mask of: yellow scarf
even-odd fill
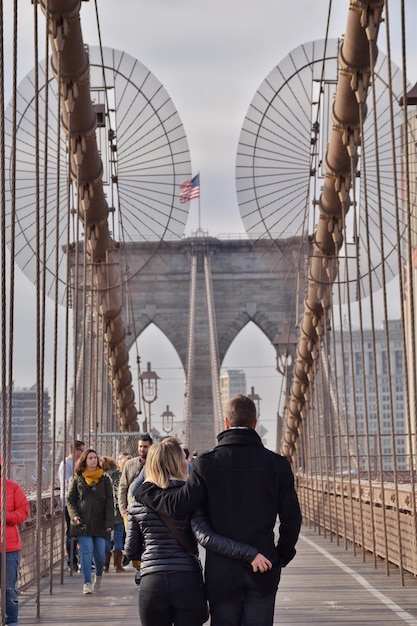
[[[83,470],[83,475],[87,484],[89,487],[93,487],[99,480],[102,476],[104,472],[104,470],[100,468],[96,468],[96,470],[92,471],[88,471],[87,469]]]

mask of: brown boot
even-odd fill
[[[107,573],[109,572],[109,568],[111,557],[112,552],[106,552],[105,565],[104,563],[103,571]]]
[[[121,573],[127,571],[123,568],[122,563],[122,553],[120,550],[116,550],[113,552],[114,558],[114,571],[117,573]]]

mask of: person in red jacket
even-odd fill
[[[18,626],[18,593],[16,587],[17,582],[20,552],[22,548],[22,542],[18,526],[27,519],[29,512],[29,504],[25,494],[17,482],[7,479],[5,480],[6,502],[5,520],[6,522],[6,574],[5,578],[6,588],[6,599],[5,606],[6,624],[9,626]],[[1,487],[3,490],[4,482],[2,471],[2,458],[0,455],[0,471]],[[1,563],[2,559],[0,559],[0,577],[1,575]],[[0,552],[3,549],[0,543]]]

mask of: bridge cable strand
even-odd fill
[[[375,145],[377,181],[377,200],[379,224],[381,258],[383,304],[383,314],[387,351],[387,362],[389,386],[391,387],[391,368],[390,364],[391,358],[389,341],[387,341],[388,321],[386,281],[385,270],[386,265],[383,261],[385,257],[384,252],[383,227],[383,221],[381,209],[383,202],[381,191],[379,145],[379,136],[376,123],[374,123],[374,139]],[[383,459],[383,426],[382,419],[383,413],[380,399],[377,395],[377,445],[379,458]],[[371,310],[371,322],[373,337],[373,346],[375,365],[375,375],[376,381],[379,372],[375,348],[376,343],[375,338],[375,314],[374,299],[370,298]],[[385,504],[385,495],[383,492],[382,497],[384,515],[383,513],[384,538],[385,548],[388,551],[388,544],[387,521]],[[376,95],[375,90],[372,90],[374,122],[376,122],[377,109],[376,106]],[[367,165],[366,152],[366,145],[363,141],[363,167],[366,180],[366,169]],[[371,77],[372,84],[375,84],[375,72],[374,63],[371,62]],[[365,212],[367,223],[366,235],[369,242],[369,215],[367,209]],[[369,272],[370,293],[374,293],[373,280],[372,272]],[[390,425],[392,430],[392,420],[394,413],[392,409],[392,388],[389,393],[391,407],[391,412]],[[383,466],[379,468],[381,480],[383,475]],[[364,121],[361,119],[361,133],[363,134]],[[365,190],[365,202],[367,202],[367,195]],[[393,443],[395,456],[395,437]],[[372,49],[370,48],[371,61],[372,61]],[[400,575],[401,573],[401,560],[400,558]],[[362,371],[366,372],[364,366]],[[359,473],[359,483],[361,478]],[[394,463],[394,472],[396,471]]]
[[[358,120],[361,167],[360,176],[363,199],[358,194],[359,169],[351,155],[352,228],[356,250],[354,279],[349,276],[351,264],[345,248],[346,263],[345,274],[346,283],[356,283],[356,302],[352,302],[351,291],[347,289],[347,303],[342,304],[340,275],[337,283],[340,332],[335,330],[335,306],[331,310],[331,327],[324,320],[323,327],[327,330],[318,344],[320,389],[315,385],[304,411],[303,450],[296,449],[294,459],[308,454],[309,469],[301,465],[304,476],[298,474],[299,480],[308,480],[318,488],[311,496],[313,507],[324,513],[319,523],[337,533],[339,526],[338,515],[343,515],[344,537],[347,531],[355,551],[360,544],[363,555],[371,548],[376,566],[379,553],[388,554],[392,543],[401,579],[407,559],[406,539],[401,531],[401,507],[396,505],[402,497],[401,481],[405,455],[401,448],[408,437],[408,450],[413,450],[413,424],[407,409],[407,426],[401,424],[397,359],[414,351],[414,344],[404,330],[415,324],[415,316],[411,314],[410,325],[401,326],[400,342],[388,314],[390,301],[395,298],[387,274],[395,252],[398,260],[402,320],[406,320],[407,282],[402,275],[403,265],[402,251],[405,243],[409,268],[413,267],[413,223],[407,222],[406,229],[409,236],[403,240],[404,216],[413,216],[409,193],[410,164],[407,153],[405,158],[404,205],[408,207],[402,213],[400,203],[402,199],[398,190],[400,152],[394,107],[398,103],[393,84],[396,70],[391,69],[391,54],[389,40],[389,20],[387,14],[388,72],[380,88],[384,94],[392,94],[385,109],[377,84],[376,51],[369,37],[369,73],[372,90],[372,118],[365,126],[365,108],[360,106]],[[359,494],[359,507],[349,509],[349,521],[344,506],[340,509],[331,499],[328,480],[330,472],[341,487],[340,493]],[[387,204],[395,218],[395,235],[398,250],[387,253],[386,220],[385,212]],[[414,487],[414,453],[409,460],[411,496],[407,498],[408,506],[415,512],[416,506]],[[384,186],[387,170],[384,162],[392,160],[393,194],[387,197]],[[333,446],[332,422],[334,416],[338,422],[337,434],[338,460],[333,450],[324,454],[325,446]],[[405,113],[402,130],[404,153],[413,145],[406,127],[411,124]],[[415,369],[415,361],[410,355],[404,359],[413,365],[403,373],[406,381]],[[343,207],[343,241],[347,243],[348,231],[345,207]],[[331,517],[323,509],[324,499],[335,514]],[[387,476],[392,477],[393,483],[388,490],[380,487],[387,482]],[[408,408],[410,401],[408,392],[400,394]],[[377,317],[383,317],[383,330],[377,330]],[[351,332],[345,345],[346,318]],[[333,368],[329,370],[327,354],[334,358]],[[326,412],[330,415],[327,431],[321,427],[327,420]],[[383,134],[386,126],[390,126],[390,138]],[[404,102],[407,94],[405,81],[402,89]],[[370,537],[366,531],[369,527],[376,529]],[[328,458],[334,459],[333,467],[329,467]],[[342,354],[330,354],[333,347]],[[359,322],[358,331],[353,327],[357,318]],[[388,574],[390,564],[388,559],[385,565]],[[363,240],[366,258],[360,245]],[[378,283],[378,271],[383,278]],[[395,536],[389,539],[392,528]],[[333,402],[333,388],[337,396]],[[369,292],[369,303],[364,297]],[[339,361],[341,373],[337,370]]]
[[[415,357],[416,335],[416,315],[407,315],[406,302],[409,302],[409,311],[414,311],[414,302],[415,298],[414,287],[415,283],[411,278],[411,272],[408,273],[410,288],[408,294],[404,282],[404,273],[400,271],[399,276],[401,311],[401,319],[406,320],[410,338],[406,337],[406,324],[402,324],[402,342],[405,361],[408,365],[404,371],[405,399],[407,420],[406,429],[408,440],[408,449],[412,450],[414,445],[413,436],[413,426],[411,416],[417,414],[417,395],[410,391],[417,389],[417,366]],[[407,219],[408,221],[415,210],[411,207],[411,192],[410,183],[411,161],[410,154],[416,146],[415,141],[410,140],[409,123],[408,119],[407,106],[403,106],[403,148],[406,167],[403,176],[403,194]],[[413,552],[417,551],[417,494],[415,466],[416,462],[416,456],[411,454],[410,483],[413,528],[412,537]],[[407,101],[407,66],[406,43],[406,24],[404,3],[401,2],[401,40],[402,62],[402,98],[404,105]],[[398,265],[401,269],[403,263],[402,250],[402,244],[400,236],[400,210],[398,189],[400,185],[396,174],[394,180],[396,192],[395,214],[397,227],[397,247]],[[408,261],[408,267],[412,268],[412,245],[413,227],[409,224],[409,233],[406,254]],[[391,40],[389,27],[387,27],[387,37],[388,61],[391,65]],[[392,145],[393,154],[396,154],[392,122],[393,116],[391,111],[391,123]],[[386,6],[386,19],[388,26],[390,21],[389,5],[387,1]],[[392,90],[391,70],[389,75],[390,81],[388,89]],[[403,573],[401,569],[401,581],[404,585]],[[397,534],[401,534],[400,527]]]
[[[42,458],[41,449],[39,444],[42,439],[41,418],[43,411],[44,365],[44,343],[45,337],[44,328],[44,317],[45,303],[42,289],[43,283],[42,252],[44,243],[43,236],[44,232],[42,228],[43,221],[42,216],[43,205],[41,195],[41,180],[40,169],[41,165],[40,148],[40,87],[39,64],[38,19],[37,5],[34,5],[34,54],[35,70],[34,83],[35,97],[35,181],[36,243],[36,324],[36,403],[37,409],[36,432],[36,466],[38,473],[42,464]],[[36,591],[37,617],[40,617],[40,581],[38,577],[40,570],[40,542],[35,545],[37,578]],[[37,498],[41,498],[41,474],[37,473],[36,487]],[[41,526],[41,510],[36,511],[36,526],[39,533]]]
[[[109,211],[104,195],[102,177],[103,167],[97,148],[95,135],[96,117],[92,106],[88,80],[89,66],[88,56],[84,48],[79,20],[79,2],[70,7],[65,3],[55,2],[53,13],[47,14],[48,28],[54,41],[53,50],[53,68],[57,66],[57,55],[61,54],[64,79],[61,89],[63,100],[63,119],[64,129],[68,130],[68,116],[72,116],[72,135],[68,137],[71,158],[70,162],[73,180],[78,181],[78,200],[79,216],[84,225],[85,239],[85,253],[92,264],[93,278],[91,288],[97,291],[100,303],[98,308],[99,316],[102,322],[102,334],[104,341],[110,345],[109,377],[113,387],[113,397],[121,430],[138,430],[132,385],[125,339],[125,332],[121,316],[120,281],[120,269],[115,256],[115,247],[110,235],[107,222]],[[41,2],[42,9],[45,10],[45,3]]]
[[[352,9],[349,13],[345,38],[340,50],[342,69],[339,74],[333,111],[334,123],[326,157],[326,174],[323,191],[320,198],[320,216],[313,243],[313,255],[310,262],[308,294],[305,303],[306,308],[301,325],[301,335],[297,349],[299,358],[296,362],[286,429],[282,451],[288,458],[293,456],[301,426],[304,407],[307,401],[309,381],[307,374],[311,369],[310,378],[317,369],[318,344],[324,332],[324,311],[331,305],[331,287],[337,274],[337,258],[334,251],[339,252],[342,245],[343,216],[348,209],[350,188],[352,183],[350,158],[347,148],[356,156],[355,146],[359,142],[357,121],[352,122],[352,115],[357,119],[354,112],[365,98],[369,83],[369,53],[368,34],[372,40],[374,47],[381,17],[383,4],[382,0],[373,4],[369,13],[357,3],[351,5]]]
[[[389,431],[392,443],[394,488],[397,502],[399,493],[397,446],[397,441],[395,435],[395,426],[394,419],[395,414],[393,402],[394,395],[391,350],[391,345],[389,339],[389,327],[388,322],[389,318],[388,307],[388,282],[386,274],[386,263],[382,262],[382,285],[385,341],[387,346],[387,367],[389,399]],[[377,181],[378,204],[379,210],[380,241],[381,259],[385,259],[383,228],[384,223],[383,221],[382,208],[384,201],[381,189],[381,184],[379,156],[380,152],[378,148],[379,144],[379,139],[377,131],[377,111],[376,92],[374,88],[372,91],[375,137],[378,176]],[[397,538],[397,545],[400,558],[399,562],[400,576],[404,581],[404,572],[402,556],[403,552],[402,547],[402,535],[398,531]],[[387,516],[387,510],[385,504],[385,500],[383,497],[385,542],[385,547],[388,554],[388,536],[387,527],[389,523]],[[371,80],[374,85],[376,81],[375,74],[375,67],[372,48],[370,46],[371,66]],[[383,458],[383,424],[381,424],[381,429],[379,447],[380,458]],[[400,526],[400,513],[397,506],[396,515],[396,519],[398,530]],[[391,147],[394,160],[396,160],[396,146],[392,143]],[[392,103],[390,109],[390,116],[391,128],[393,124]],[[383,469],[381,466],[381,480],[383,480],[382,473]],[[399,225],[397,221],[397,233],[399,229]],[[394,177],[396,173],[396,168],[394,168]],[[388,560],[385,567],[389,567]],[[395,195],[395,200],[397,203],[397,195]],[[379,415],[383,415],[382,410]],[[371,271],[369,275],[371,280]]]
[[[121,280],[125,290],[126,300],[126,312],[127,328],[132,322],[134,338],[138,336],[135,317],[133,313],[133,305],[131,287],[128,277],[127,268],[128,265],[127,258],[126,233],[124,225],[124,213],[122,205],[118,199],[118,222],[120,235],[123,245],[119,247],[119,255],[123,255],[124,261],[121,265],[121,271],[124,275]],[[102,79],[104,87],[105,110],[110,111],[111,107],[109,101],[109,89],[106,75],[98,4],[97,0],[94,1],[95,13],[101,63],[102,75]],[[110,187],[112,201],[111,202],[111,207],[115,208],[115,185],[117,189],[117,199],[120,198],[118,177],[117,172],[117,160],[115,158],[110,160],[110,177],[113,183]],[[112,126],[112,119],[110,115],[107,115],[107,134],[110,150],[112,150],[113,144],[113,140],[116,136],[116,131]],[[135,344],[136,361],[138,365],[138,378],[140,375],[140,358],[137,340]],[[139,387],[137,398],[137,406],[138,414],[141,414],[141,392]],[[110,214],[112,222],[112,232],[116,233],[115,216],[115,209]]]
[[[1,436],[1,448],[3,471],[3,475],[9,475],[11,442],[12,398],[13,380],[14,312],[15,279],[13,261],[9,267],[9,276],[7,272],[6,251],[6,231],[7,227],[4,208],[5,204],[5,134],[4,117],[2,113],[0,122],[1,193],[0,232],[1,255],[0,260],[1,296],[1,337],[0,341],[1,359],[1,413],[2,417]],[[5,624],[6,584],[6,480],[1,480],[1,509],[0,513],[1,533],[1,552],[0,556],[1,562],[0,590],[1,620]],[[5,110],[4,42],[3,7],[0,14],[0,34],[1,38],[0,53],[0,102],[1,112]],[[13,16],[13,115],[16,116],[16,87],[17,65],[17,5],[15,1]],[[14,232],[16,219],[15,200],[15,187],[12,182],[12,207],[10,219],[10,229]],[[12,148],[12,171],[16,169],[16,143],[13,139]],[[10,294],[9,309],[7,309],[7,286]]]
[[[220,385],[220,380],[219,375],[220,369],[219,362],[216,323],[211,266],[209,252],[206,248],[204,251],[204,263],[205,279],[207,302],[208,312],[209,334],[210,357],[211,369],[212,386],[215,432],[218,433],[223,430],[223,414],[221,402]]]
[[[138,332],[136,326],[136,319],[134,313],[131,284],[128,273],[128,261],[126,239],[126,234],[123,203],[120,201],[121,195],[119,188],[118,164],[115,156],[110,161],[110,177],[113,183],[110,187],[112,200],[111,207],[112,232],[116,233],[115,214],[116,199],[115,188],[117,189],[117,197],[118,229],[122,245],[118,247],[118,253],[123,260],[121,264],[121,282],[125,291],[126,303],[126,317],[127,329],[129,332],[129,324],[132,324],[134,337],[138,338]],[[97,0],[95,0],[95,9],[97,32],[101,62],[102,78],[104,89],[104,94],[106,110],[110,112],[111,108],[108,95],[109,91],[106,74],[100,23],[99,13]],[[115,155],[113,151],[116,134],[116,130],[112,127],[112,119],[110,115],[107,115],[107,135],[110,151]],[[138,366],[137,376],[139,382],[141,373],[140,366],[140,357],[137,340],[135,343],[136,362]],[[137,412],[141,415],[141,390],[139,383],[137,398]],[[157,254],[159,246],[156,246],[153,254]],[[161,237],[160,244],[163,242]]]
[[[191,252],[190,261],[191,265],[190,278],[189,309],[187,346],[185,395],[184,400],[184,437],[187,444],[194,439],[191,430],[192,426],[193,404],[193,383],[195,367],[195,343],[196,321],[196,300],[197,278],[197,250],[193,248]]]
[[[46,340],[46,313],[48,225],[55,217],[55,243],[59,234],[59,165],[57,171],[55,206],[55,216],[48,216],[48,190],[50,182],[48,163],[49,152],[48,137],[50,104],[49,97],[49,68],[46,66],[43,86],[44,92],[44,107],[43,156],[43,188],[42,195],[43,199],[41,211],[43,217],[42,252],[42,278],[41,289],[42,299],[41,368],[39,379],[37,383],[39,403],[37,415],[38,424],[37,429],[36,485],[38,498],[42,499],[45,442],[46,430],[45,417],[47,413],[45,388]],[[50,456],[51,476],[51,485],[55,484],[57,416],[57,383],[58,361],[58,296],[54,304],[53,321],[52,366],[52,413],[51,417],[52,447]],[[37,576],[41,576],[41,550],[40,545],[36,549],[36,566]],[[44,36],[45,58],[49,58],[49,37],[46,31]],[[54,525],[54,499],[50,498],[50,517]],[[54,539],[52,531],[49,538],[49,546],[50,554],[53,554]],[[59,261],[58,255],[59,245],[55,255],[55,274],[58,275]],[[52,580],[53,566],[51,561],[49,569],[49,585],[52,592]],[[38,10],[37,8],[35,24],[36,32],[38,29]],[[56,157],[59,164],[60,155],[59,149]],[[38,517],[38,523],[42,524],[42,517]],[[40,594],[38,603],[40,612]]]
[[[56,485],[56,472],[58,454],[57,443],[58,388],[58,358],[60,327],[60,319],[58,314],[59,304],[59,281],[56,280],[54,286],[54,307],[53,366],[52,421],[52,452],[51,461],[52,467],[51,484]],[[70,188],[68,177],[61,181],[61,134],[60,130],[61,108],[61,99],[57,97],[56,106],[56,132],[57,136],[56,155],[57,166],[56,177],[55,220],[55,275],[58,276],[60,260],[60,232],[61,224],[60,219],[61,209],[61,183],[67,191],[67,200],[66,207],[70,206],[69,192]],[[64,457],[67,449],[68,423],[67,403],[68,391],[69,347],[69,316],[70,304],[69,293],[71,289],[69,267],[67,262],[67,281],[64,329],[64,344],[63,349],[64,355],[63,394],[63,447],[62,452]],[[55,500],[51,497],[50,508],[50,518],[53,522],[53,532],[51,532],[49,548],[51,555],[53,552],[53,543],[55,532],[55,517],[54,512]],[[70,221],[71,212],[67,209],[66,214],[67,249],[69,249]],[[65,517],[63,515],[59,523],[61,536],[64,536],[66,525]],[[60,560],[63,565],[65,558],[65,545],[62,541],[60,548]],[[52,593],[52,571],[53,565],[51,560],[50,567],[50,593]],[[64,486],[62,497],[64,502],[66,501],[66,480]],[[57,72],[59,78],[61,75],[61,67],[59,58]],[[61,570],[61,585],[63,582],[63,574],[64,570],[62,565]],[[73,441],[77,437],[73,433]]]

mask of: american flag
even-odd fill
[[[198,198],[200,194],[200,184],[199,173],[190,180],[185,181],[180,187],[180,202],[185,203],[195,198]]]

